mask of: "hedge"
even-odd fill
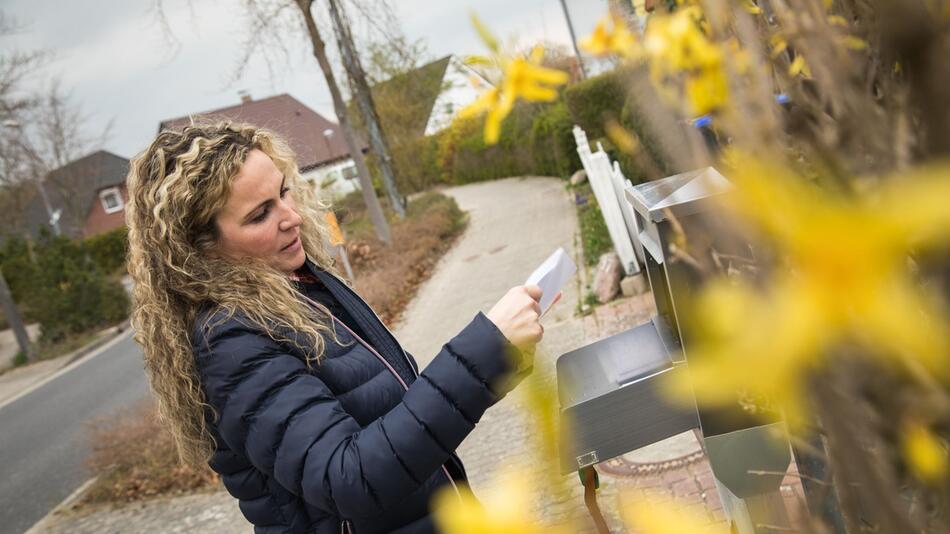
[[[612,159],[618,161],[625,176],[636,184],[647,178],[631,156],[615,149],[607,137],[604,126],[606,119],[615,119],[625,128],[636,134],[645,149],[663,173],[671,173],[660,146],[641,115],[639,104],[629,96],[628,88],[633,76],[647,76],[645,70],[624,68],[615,70],[566,86],[556,102],[548,104],[518,103],[502,124],[499,141],[496,145],[486,146],[483,139],[484,117],[457,120],[436,137],[427,138],[438,148],[433,164],[442,172],[441,181],[450,184],[461,184],[521,175],[549,175],[566,177],[581,167],[572,131],[575,124],[584,129],[593,147],[600,142]],[[428,161],[432,153],[420,149],[418,159]]]
[[[561,100],[551,105],[542,107],[533,120],[531,134],[531,144],[535,162],[539,170],[538,174],[566,177],[582,167],[573,134],[574,123],[565,103]]]
[[[52,236],[44,228],[37,243],[33,244],[19,237],[8,237],[5,241],[0,260],[0,264],[15,299],[27,321],[39,321],[44,341],[55,342],[68,335],[79,333],[117,322],[127,317],[130,303],[126,291],[117,279],[109,276],[91,259],[89,251],[82,241],[74,241],[62,236]]]
[[[484,117],[457,120],[439,136],[438,164],[443,174],[443,181],[452,184],[463,184],[513,176],[534,175],[549,175],[566,177],[581,167],[571,131],[573,123],[562,101],[551,104],[517,104],[502,124],[499,140],[495,145],[487,146],[484,141]]]
[[[568,86],[564,91],[564,99],[573,121],[587,132],[588,138],[592,140],[606,137],[604,126],[605,121],[609,118],[619,119],[627,99],[627,91],[624,77],[628,71],[615,70],[579,82]]]
[[[128,229],[123,226],[114,230],[88,238],[84,242],[85,248],[93,262],[106,274],[114,274],[125,270],[126,259],[128,248]]]

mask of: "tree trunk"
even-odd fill
[[[357,168],[362,191],[362,195],[378,238],[388,244],[391,240],[389,227],[372,184],[372,180],[367,168],[360,144],[346,115],[346,107],[333,73],[331,66],[326,55],[326,48],[312,15],[311,8],[313,0],[294,0],[301,12],[313,47],[313,53],[320,66],[332,97],[335,112],[352,158]]]
[[[393,170],[392,160],[373,101],[370,89],[356,53],[348,25],[344,23],[337,0],[329,0],[329,11],[333,22],[342,59],[350,81],[354,96],[367,129],[371,146],[378,158],[383,181],[392,205],[397,215],[401,218],[405,218],[405,208],[397,188],[395,174]]]

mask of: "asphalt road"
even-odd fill
[[[0,409],[0,531],[7,533],[22,533],[43,517],[91,476],[83,465],[90,445],[87,420],[113,413],[120,408],[133,406],[148,395],[141,350],[126,331],[123,339],[96,356],[14,402]]]

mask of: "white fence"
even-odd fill
[[[576,125],[573,130],[577,146],[577,150],[591,186],[605,220],[614,248],[618,255],[626,275],[639,273],[642,260],[638,255],[639,247],[635,247],[634,242],[639,233],[632,208],[624,197],[624,188],[632,183],[623,176],[617,162],[612,163],[599,142],[597,151],[592,152],[585,131]]]

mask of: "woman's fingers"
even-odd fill
[[[542,291],[540,287],[536,285],[526,285],[523,286],[525,290],[532,299],[536,301],[540,300],[542,293]]]

